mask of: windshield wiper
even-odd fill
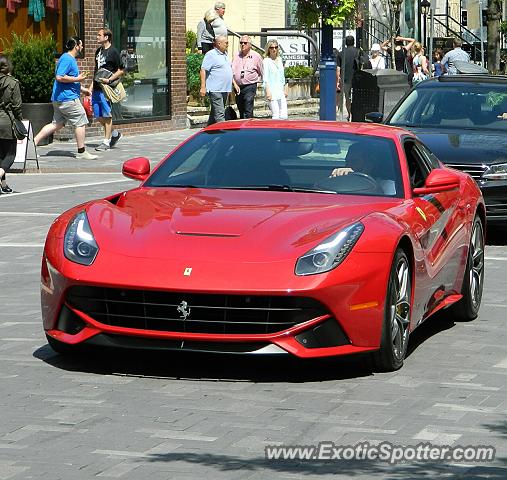
[[[201,186],[197,186],[189,184],[165,184],[164,187],[168,187],[185,188],[204,188]]]
[[[215,188],[231,189],[244,190],[251,190],[274,191],[292,192],[313,193],[321,193],[336,194],[336,191],[316,189],[296,187],[288,186],[290,185],[274,184],[268,185],[244,185],[220,187],[212,187]]]

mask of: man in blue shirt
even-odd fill
[[[201,66],[200,75],[201,86],[200,89],[200,94],[203,98],[207,94],[210,101],[211,109],[208,121],[209,125],[225,120],[225,105],[233,84],[236,91],[239,95],[240,90],[233,78],[232,66],[227,56],[228,41],[226,36],[222,35],[218,35],[215,40],[215,48],[211,50],[205,55]]]
[[[52,123],[45,125],[35,137],[34,140],[35,145],[38,145],[42,139],[54,133],[62,128],[67,122],[75,128],[75,135],[78,151],[75,158],[82,160],[89,160],[96,159],[97,155],[93,155],[86,151],[85,146],[85,128],[88,123],[86,113],[80,99],[81,92],[88,96],[92,93],[89,90],[81,86],[81,82],[87,77],[87,73],[80,73],[76,59],[83,47],[80,37],[71,37],[65,45],[66,51],[60,58],[56,67],[55,80],[51,99],[53,104],[54,111],[54,115]]]
[[[458,61],[469,62],[470,58],[467,52],[461,49],[462,44],[461,40],[457,38],[453,38],[453,49],[446,53],[441,61],[441,65],[446,69],[448,75],[454,75],[458,74],[454,61]]]

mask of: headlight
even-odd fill
[[[91,265],[95,258],[99,250],[94,238],[85,212],[83,211],[75,216],[69,224],[66,231],[64,239],[64,253],[66,258],[74,262],[84,265]]]
[[[364,230],[364,224],[357,222],[332,235],[319,245],[299,258],[296,264],[295,273],[301,276],[321,273],[326,272],[338,266],[344,260],[355,244]]]
[[[492,180],[507,180],[507,163],[498,164],[490,165],[487,169],[482,176],[483,179]]]

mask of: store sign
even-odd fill
[[[288,35],[282,36],[268,36],[266,40],[276,40],[280,47],[285,66],[304,65],[308,66],[310,63],[310,44],[306,38],[293,35],[290,35],[291,31],[287,31]]]

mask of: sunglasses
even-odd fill
[[[270,46],[269,49],[277,49],[280,47],[278,46]]]
[[[248,43],[250,42],[243,41],[238,42],[242,45],[250,44]]]

